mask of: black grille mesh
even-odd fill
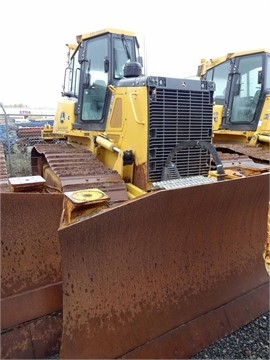
[[[203,140],[207,142],[211,142],[212,117],[212,105],[210,99],[210,93],[206,91],[196,91],[156,88],[156,101],[149,100],[149,133],[148,172],[148,181],[160,181],[163,167],[170,152],[180,141],[189,140]],[[174,157],[173,161],[177,167],[180,176],[187,176],[206,175],[209,169],[209,154],[206,150],[195,147],[182,150]]]

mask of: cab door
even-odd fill
[[[222,128],[234,130],[249,130],[251,131],[256,130],[258,122],[258,116],[256,116],[260,96],[262,88],[261,73],[262,75],[263,58],[261,53],[259,54],[254,54],[238,57],[231,60],[231,71],[228,76],[228,80],[225,97],[225,108]]]

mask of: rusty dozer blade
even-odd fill
[[[0,198],[1,204],[1,359],[44,358],[59,352],[62,330],[62,283],[60,249],[59,241],[57,232],[62,211],[63,194],[21,193],[2,193]]]
[[[269,194],[269,174],[256,176],[152,193],[143,197],[104,211],[90,218],[60,227],[59,233],[62,261],[63,285],[63,330],[60,357],[64,359],[117,358],[188,358],[269,310],[269,285],[263,257],[263,252],[267,235],[267,221]]]

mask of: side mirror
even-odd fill
[[[83,81],[83,87],[85,88],[89,88],[91,81],[91,77],[89,73],[85,73]]]
[[[109,72],[109,61],[106,57],[104,60],[104,72],[107,73]]]
[[[257,80],[258,84],[262,84],[262,71],[260,71],[262,70],[258,71],[258,76]]]
[[[90,66],[90,61],[86,60],[84,60],[83,65],[83,75],[84,73],[83,81],[83,87],[85,88],[89,88],[89,87],[91,83]]]
[[[83,47],[82,44],[81,44],[79,48],[78,57],[78,61],[81,65],[82,64],[85,58],[85,52]]]

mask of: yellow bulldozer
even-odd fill
[[[243,52],[231,53],[221,57],[208,60],[202,59],[198,69],[197,75],[202,79],[216,82],[216,87],[214,98],[213,129],[213,142],[218,150],[224,154],[235,154],[242,155],[241,162],[251,159],[258,163],[270,163],[270,71],[270,49],[258,49]]]
[[[53,127],[45,126],[42,137],[47,143],[34,146],[31,153],[32,176],[1,179],[1,239],[2,243],[1,266],[2,273],[1,324],[2,358],[43,358],[59,352],[62,359],[121,358],[188,358],[266,312],[269,306],[269,279],[265,268],[264,249],[267,239],[267,225],[269,190],[269,166],[224,164],[212,143],[212,125],[215,82],[203,79],[186,79],[144,74],[138,40],[133,32],[116,29],[106,29],[78,36],[76,45],[69,45],[69,62],[65,71],[63,91],[55,116]]]

